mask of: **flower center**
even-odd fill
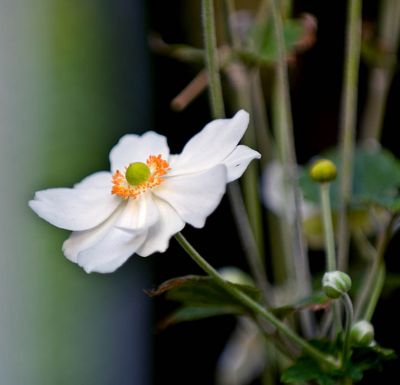
[[[151,174],[150,168],[144,163],[140,162],[134,162],[136,163],[131,163],[127,168],[125,173],[125,177],[128,183],[133,186],[136,186],[140,184],[145,183],[149,178]]]
[[[170,170],[168,162],[163,159],[161,155],[151,155],[146,161],[146,163],[136,162],[129,164],[125,169],[125,174],[121,173],[118,169],[112,177],[112,194],[117,195],[124,199],[135,198],[145,191],[160,185],[163,181],[166,174]]]

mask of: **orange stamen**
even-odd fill
[[[163,176],[167,174],[170,169],[167,161],[163,159],[161,155],[150,155],[146,162],[146,163],[150,170],[151,174],[147,181],[138,185],[134,186],[130,185],[127,181],[124,174],[123,174],[118,170],[113,174],[112,179],[112,194],[117,195],[124,199],[132,198],[136,198],[145,191],[153,188],[160,185],[164,180]]]

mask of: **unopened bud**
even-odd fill
[[[310,175],[313,180],[320,183],[328,182],[332,181],[336,178],[337,172],[337,170],[335,164],[331,161],[327,159],[322,159],[317,161],[313,164],[313,165],[310,170]]]
[[[374,329],[373,325],[369,322],[365,320],[362,320],[355,323],[352,327],[350,334],[351,342],[356,346],[365,347],[370,345],[374,338]]]
[[[351,279],[346,273],[339,271],[333,271],[325,273],[322,279],[322,286],[323,290],[327,296],[333,299],[339,298],[350,290],[352,284]]]

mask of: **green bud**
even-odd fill
[[[328,182],[332,181],[336,178],[337,172],[337,170],[335,164],[331,161],[327,159],[322,159],[317,161],[313,164],[313,165],[310,170],[310,175],[313,180],[320,183]]]
[[[363,347],[369,346],[373,342],[374,336],[374,329],[373,325],[369,322],[365,320],[362,320],[355,323],[352,327],[350,334],[350,338],[353,345]]]
[[[322,286],[323,290],[328,297],[333,299],[337,299],[350,290],[352,284],[351,279],[346,273],[339,271],[333,271],[325,273],[322,279]]]
[[[131,163],[126,170],[125,176],[128,183],[133,186],[136,186],[145,182],[148,180],[151,174],[149,167],[144,163],[140,162],[134,162],[136,163]]]

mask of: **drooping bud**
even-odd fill
[[[322,286],[323,290],[328,297],[333,299],[337,299],[350,290],[352,283],[351,279],[346,273],[339,271],[333,271],[325,273],[322,279]]]
[[[365,347],[370,345],[374,338],[374,329],[373,325],[369,322],[365,320],[362,320],[355,323],[352,327],[350,334],[350,338],[353,345],[361,347]]]
[[[151,172],[149,168],[145,163],[139,162],[134,162],[136,163],[131,163],[126,170],[125,175],[125,177],[128,183],[133,186],[136,186],[145,182],[150,178]]]
[[[310,175],[313,180],[320,183],[328,182],[332,181],[336,178],[337,172],[337,170],[335,164],[331,161],[327,159],[321,159],[316,161],[313,165],[310,170]]]

